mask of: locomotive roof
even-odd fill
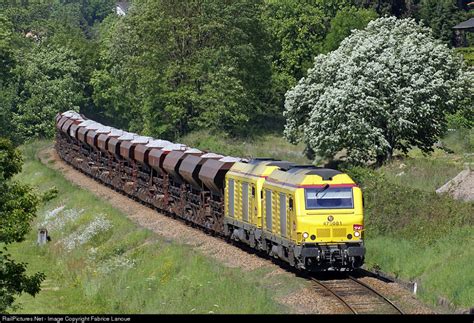
[[[343,173],[337,170],[325,168],[316,168],[318,169],[311,170],[305,174],[310,175],[317,175],[323,178],[323,180],[329,180],[333,177],[339,174],[341,174]]]
[[[251,158],[248,163],[251,164],[257,164],[268,161],[277,161],[279,160],[269,157],[254,157],[256,158]]]
[[[311,166],[299,167],[297,166],[286,171],[282,170],[276,170],[269,175],[267,179],[270,184],[280,183],[286,186],[294,186],[312,184],[310,185],[324,184],[328,183],[330,185],[333,180],[335,184],[353,184],[354,182],[348,175],[333,169]]]
[[[252,178],[258,177],[263,178],[263,176],[267,176],[271,171],[276,170],[278,166],[273,164],[276,163],[272,160],[268,160],[256,162],[255,160],[248,162],[250,163],[239,162],[234,164],[230,171],[234,173],[238,176],[249,177],[254,177]]]
[[[268,166],[276,166],[280,168],[280,169],[287,170],[291,169],[295,164],[291,162],[285,161],[273,161],[268,164]]]

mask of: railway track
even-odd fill
[[[351,314],[404,314],[403,311],[387,298],[363,282],[352,276],[349,276],[345,279],[341,279],[321,280],[314,277],[309,277],[310,280],[318,287],[337,300],[344,308],[346,313]]]

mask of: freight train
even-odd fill
[[[298,165],[290,162],[265,158],[244,159],[206,152],[180,144],[139,135],[103,125],[73,111],[67,111],[56,116],[56,149],[60,158],[95,179],[163,213],[178,217],[199,227],[204,230],[247,245],[304,271],[352,270],[363,265],[365,254],[362,191],[348,175],[336,170],[308,165]]]

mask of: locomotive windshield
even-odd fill
[[[340,208],[349,209],[353,208],[353,196],[351,187],[323,187],[319,188],[305,188],[305,197],[306,209],[335,209]]]

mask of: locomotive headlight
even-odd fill
[[[303,238],[306,239],[309,237],[309,234],[306,232],[303,233]]]
[[[360,236],[360,232],[356,231],[355,233],[354,231],[354,236],[357,237],[359,237]]]

